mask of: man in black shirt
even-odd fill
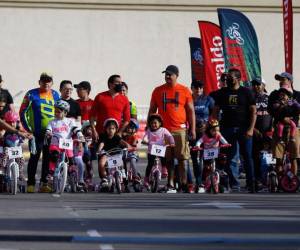
[[[279,90],[273,90],[269,96],[268,111],[274,118],[274,131],[272,143],[272,148],[273,154],[276,159],[276,163],[279,171],[281,171],[283,155],[286,147],[290,154],[290,158],[293,172],[296,173],[297,171],[297,158],[299,161],[300,155],[299,149],[300,145],[300,135],[299,128],[300,130],[299,121],[299,114],[295,113],[292,119],[298,127],[295,138],[295,141],[287,141],[286,140],[284,144],[278,135],[277,126],[278,117],[279,113],[276,104],[279,100]],[[287,90],[291,92],[293,96],[293,99],[300,103],[300,92],[295,90],[293,86],[293,76],[287,72],[283,72],[283,73],[275,75],[275,79],[279,82],[279,87]]]
[[[232,146],[228,151],[228,171],[229,169],[229,165],[236,152],[237,143],[238,141],[240,153],[243,157],[246,172],[247,186],[250,192],[255,192],[255,184],[254,165],[252,155],[252,140],[256,118],[256,105],[253,93],[250,89],[240,86],[241,74],[239,70],[233,68],[228,71],[227,87],[221,89],[219,93],[216,97],[213,115],[214,118],[218,118],[220,110],[222,111],[222,117],[220,122],[221,126],[221,132],[225,138]],[[231,185],[235,185],[235,181],[229,174]]]
[[[73,89],[72,82],[68,80],[64,80],[60,83],[60,87],[61,99],[69,103],[70,106],[70,110],[67,115],[68,118],[74,118],[75,120],[80,122],[81,120],[81,112],[79,104],[73,99],[71,97]]]

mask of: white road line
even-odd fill
[[[102,236],[98,231],[94,229],[91,229],[87,231],[87,235],[91,237],[102,237]],[[100,244],[99,246],[100,250],[114,250],[113,246],[109,244]]]
[[[88,230],[87,233],[90,237],[102,237],[102,235],[96,230],[90,229],[92,230]]]
[[[52,194],[53,197],[58,198],[60,197],[60,194]]]
[[[208,203],[194,203],[189,205],[194,206],[214,206],[218,208],[224,208],[226,209],[231,208],[240,209],[244,207],[241,205],[245,205],[242,203],[233,203],[223,202],[225,203],[219,202],[210,202]]]

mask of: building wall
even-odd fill
[[[192,0],[156,1],[152,0],[142,1],[135,0],[119,1],[81,1],[77,0],[69,1],[20,1],[0,1],[0,56],[0,73],[4,79],[4,87],[9,89],[12,94],[17,95],[14,101],[18,104],[27,90],[38,86],[39,74],[43,71],[49,71],[54,75],[55,89],[57,89],[61,80],[69,79],[76,83],[82,80],[89,80],[92,84],[92,95],[107,89],[107,78],[112,74],[121,74],[123,78],[129,85],[130,98],[140,105],[148,105],[153,88],[164,81],[161,72],[168,64],[175,64],[179,66],[180,72],[180,81],[189,85],[191,80],[190,57],[188,38],[193,36],[200,37],[196,20],[206,20],[218,23],[216,8],[226,6],[242,10],[252,22],[257,32],[259,42],[263,77],[266,79],[269,91],[277,86],[273,74],[284,71],[283,40],[283,27],[280,1],[238,1],[243,3],[236,4],[237,1],[198,1]],[[300,73],[300,1],[294,1],[294,67],[295,87],[299,89]]]

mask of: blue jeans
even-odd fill
[[[232,172],[233,177],[232,184],[232,185],[236,186],[240,186],[239,178],[240,172],[240,166],[239,161],[240,163],[240,151],[239,153],[240,148],[238,143],[235,144],[237,144],[234,152],[233,153],[234,156],[233,157],[230,162],[230,168]]]
[[[236,154],[237,150],[237,142],[239,146],[239,152],[242,157],[243,157],[246,174],[247,186],[251,186],[255,181],[254,168],[254,164],[252,156],[252,137],[248,138],[245,135],[245,134],[247,130],[246,128],[241,128],[235,127],[233,128],[222,128],[221,133],[222,131],[222,134],[225,138],[232,146],[232,147],[228,149],[228,159],[227,164],[230,164],[232,160]],[[234,180],[231,180],[231,185],[235,185]]]

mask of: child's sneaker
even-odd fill
[[[168,193],[172,194],[177,193],[177,190],[173,187],[169,186],[167,189],[166,193]]]
[[[193,184],[188,184],[188,188],[187,189],[188,193],[195,193],[194,186]]]

